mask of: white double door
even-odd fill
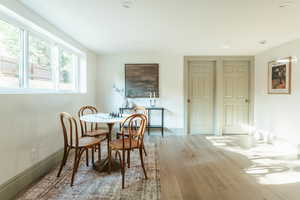
[[[214,129],[214,111],[215,97],[214,93],[215,87],[215,73],[216,65],[214,61],[199,61],[194,62],[189,62],[189,101],[188,99],[189,106],[189,125],[190,133],[193,134],[201,133],[206,134],[210,134]]]
[[[190,134],[244,134],[248,132],[247,128],[249,124],[249,76],[250,62],[248,61],[223,60],[215,61],[191,61],[188,65],[188,81],[189,85],[188,94],[188,129]]]

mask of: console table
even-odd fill
[[[150,133],[150,129],[153,128],[160,128],[161,130],[162,138],[164,135],[164,111],[165,109],[161,107],[148,107],[146,108],[148,112],[148,126],[147,124],[148,136]],[[151,125],[151,111],[152,111],[155,110],[161,111],[161,125]],[[133,110],[133,108],[119,108],[120,113],[124,113],[124,111],[129,110]]]

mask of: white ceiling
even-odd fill
[[[159,52],[189,55],[226,55],[230,54],[253,55],[268,48],[299,38],[300,34],[300,0],[293,0],[293,5],[288,8],[279,8],[279,0],[136,0],[132,7],[128,9],[121,6],[121,0],[51,0],[47,1],[39,0],[19,0],[24,4],[84,45],[100,54],[105,54]],[[267,40],[266,46],[258,43],[262,40]]]

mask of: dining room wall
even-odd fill
[[[180,55],[160,54],[124,54],[122,55],[116,55],[98,56],[97,79],[97,105],[102,111],[109,112],[113,111],[117,112],[119,107],[121,107],[123,102],[123,97],[113,89],[113,85],[115,84],[117,88],[125,88],[125,76],[124,72],[125,68],[125,63],[159,63],[159,78],[160,96],[157,105],[166,108],[165,117],[165,127],[176,134],[183,134],[184,120],[184,109],[183,102],[184,98],[183,81],[183,72],[184,56]],[[149,101],[146,99],[131,99],[130,101],[138,105],[149,106]],[[153,123],[158,124],[159,122],[158,118],[159,112]]]
[[[1,160],[0,171],[0,185],[11,179],[22,172],[30,168],[40,161],[48,157],[58,151],[63,147],[63,140],[61,128],[59,121],[59,113],[63,111],[68,112],[74,115],[83,104],[95,104],[96,80],[96,76],[97,55],[72,39],[72,38],[53,26],[33,12],[14,0],[8,1],[1,1],[1,4],[17,13],[23,17],[30,20],[41,27],[56,35],[70,44],[86,53],[87,57],[87,92],[78,94],[0,94],[0,156]]]
[[[299,125],[300,121],[299,114],[300,109],[299,105],[300,99],[300,58],[300,39],[292,41],[258,54],[255,58],[255,128],[260,132],[266,135],[270,135],[271,137],[280,138],[296,145],[300,144],[300,136]],[[291,93],[290,95],[273,94],[274,95],[268,94],[268,62],[280,58],[292,56],[294,61],[292,64]]]

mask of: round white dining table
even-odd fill
[[[107,113],[99,113],[95,114],[91,114],[85,115],[80,118],[80,120],[87,122],[94,123],[99,123],[114,124],[120,122],[125,119],[128,115],[124,115],[123,113],[122,117],[113,117],[111,116]]]
[[[108,125],[107,145],[107,152],[109,152],[110,143],[111,141],[112,131],[114,124],[122,122],[129,115],[124,115],[124,114],[120,117],[113,117],[111,116],[107,113],[99,113],[95,114],[90,114],[80,117],[80,120],[90,123],[104,123]],[[113,159],[112,156],[107,153],[107,157],[105,159],[95,162],[94,169],[100,172],[106,171],[110,173],[111,171],[115,171],[120,169],[120,163]]]

